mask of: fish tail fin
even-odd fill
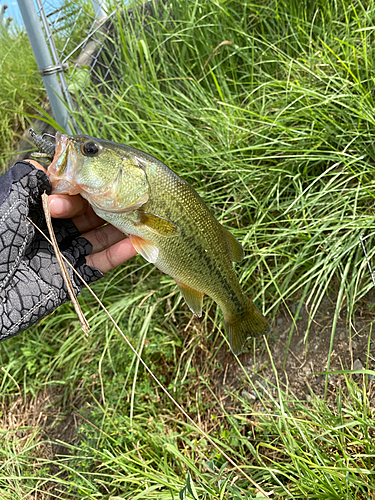
[[[236,355],[240,354],[247,338],[261,335],[267,333],[269,330],[269,326],[266,320],[252,301],[248,298],[248,303],[245,312],[238,316],[224,316],[226,330],[228,335],[229,342],[233,353]]]

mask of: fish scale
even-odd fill
[[[201,316],[203,295],[209,295],[222,310],[230,345],[235,355],[240,354],[247,337],[266,333],[269,328],[266,320],[249,298],[244,295],[231,262],[239,262],[243,257],[242,245],[214,217],[205,203],[195,190],[162,162],[144,152],[131,147],[83,135],[69,136],[56,132],[56,153],[47,173],[53,185],[53,193],[80,194],[88,200],[97,214],[129,236],[136,250],[147,260],[155,264],[160,270],[174,278],[190,309]],[[43,143],[42,148],[49,149]]]

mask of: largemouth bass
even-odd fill
[[[203,296],[207,294],[218,304],[223,313],[230,346],[235,355],[240,354],[247,337],[266,333],[269,328],[266,320],[253,303],[243,292],[233,268],[232,262],[240,262],[244,255],[243,248],[236,238],[216,220],[197,192],[186,182],[159,160],[135,148],[83,135],[70,136],[57,132],[54,156],[47,172],[53,187],[53,193],[78,194],[87,199],[97,214],[129,236],[134,247],[147,261],[153,263],[163,272],[173,277],[190,309],[201,317]],[[33,139],[42,153],[52,157],[51,143],[34,132]]]

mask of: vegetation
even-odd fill
[[[370,261],[374,254],[374,64],[375,1],[322,1],[172,0],[164,5],[153,4],[153,15],[136,8],[132,24],[119,12],[108,58],[102,53],[102,64],[108,63],[114,47],[120,48],[108,82],[100,82],[100,72],[92,72],[85,88],[74,85],[78,110],[74,115],[77,125],[88,134],[134,146],[161,159],[196,188],[219,219],[242,242],[246,250],[245,260],[236,267],[245,291],[252,295],[273,326],[268,339],[258,339],[241,358],[229,355],[221,315],[208,299],[202,321],[192,318],[170,279],[137,257],[92,288],[160,383],[197,424],[198,429],[156,383],[87,289],[79,299],[92,329],[86,339],[70,305],[65,305],[28,332],[1,345],[3,423],[1,441],[0,491],[5,499],[37,498],[238,500],[245,498],[374,499],[374,414],[371,330],[374,310],[365,309],[370,329],[365,369],[359,377],[343,371],[331,397],[326,379],[323,398],[309,384],[303,401],[281,384],[272,355],[279,315],[288,314],[291,321],[285,348],[285,358],[304,309],[310,313],[303,331],[308,352],[312,327],[326,299],[334,297],[333,316],[320,330],[330,328],[326,359],[329,372],[338,321],[344,318],[348,344],[361,334],[358,317],[373,285],[358,237],[364,236]],[[265,367],[253,363],[253,371],[244,362],[256,357],[266,348],[274,381],[264,380]],[[30,102],[38,103],[30,88]]]
[[[17,143],[28,124],[28,119],[25,115],[25,111],[31,111],[30,99],[37,104],[42,105],[44,92],[41,79],[38,74],[35,59],[28,41],[27,34],[14,25],[8,31],[0,26],[0,103],[1,111],[0,134],[0,171],[2,171],[13,154]]]

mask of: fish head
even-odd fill
[[[140,159],[132,152],[131,148],[121,147],[115,143],[84,135],[70,136],[57,131],[55,155],[51,164],[48,168],[47,174],[52,184],[54,194],[80,194],[88,200],[90,204],[102,210],[119,213],[133,211],[147,202],[150,194],[150,189],[146,174]]]

